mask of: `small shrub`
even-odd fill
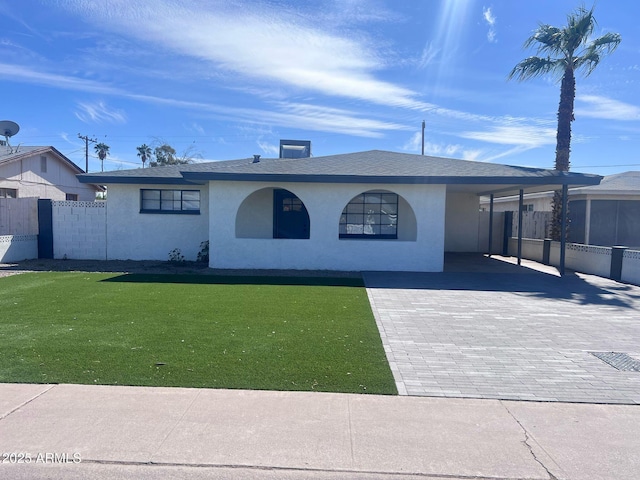
[[[207,263],[208,265],[209,259],[209,242],[208,240],[200,243],[200,250],[197,255],[197,261],[200,262]]]
[[[169,252],[169,262],[182,262],[186,261],[184,256],[179,248],[175,248]]]

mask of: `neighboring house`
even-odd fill
[[[63,200],[95,201],[96,193],[104,190],[100,186],[81,184],[75,175],[85,172],[52,146],[28,146],[10,147],[0,143],[0,198],[20,198],[35,197],[44,199]]]
[[[479,199],[482,194],[512,195],[522,189],[528,192],[549,190],[563,185],[598,185],[600,176],[380,151],[365,152],[320,157],[267,159],[258,158],[87,174],[77,177],[84,183],[108,186],[106,248],[108,259],[167,259],[170,251],[178,247],[187,259],[195,259],[202,241],[210,241],[210,267],[228,269],[292,269],[408,271],[443,271],[444,251],[467,252],[484,251],[485,246],[479,244]]]
[[[640,171],[630,171],[603,177],[600,185],[573,188],[569,188],[569,240],[576,243],[605,246],[622,245],[635,248],[640,247]],[[524,195],[524,211],[551,211],[552,192]],[[518,211],[518,197],[507,197],[494,200],[494,212]],[[484,198],[481,204],[483,210],[488,210],[488,200]]]

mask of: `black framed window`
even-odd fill
[[[339,238],[397,239],[398,201],[398,194],[388,193],[367,192],[357,196],[348,203],[341,215],[339,227]]]
[[[4,188],[0,188],[0,198],[17,198],[18,193],[18,189]]]
[[[141,189],[141,205],[140,212],[145,213],[191,214],[200,214],[200,190],[180,190],[158,189]]]

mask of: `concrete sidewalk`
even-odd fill
[[[640,471],[640,406],[521,402],[515,401],[288,392],[62,385],[0,384],[0,479],[162,478],[337,479],[341,478],[518,479],[637,479]]]

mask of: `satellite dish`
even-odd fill
[[[19,132],[20,128],[18,124],[12,121],[6,120],[0,122],[0,134],[7,138],[13,136]]]
[[[20,128],[18,124],[12,121],[6,120],[0,122],[0,135],[3,135],[5,138],[6,145],[10,147],[9,142],[9,138],[13,136],[19,132]]]

